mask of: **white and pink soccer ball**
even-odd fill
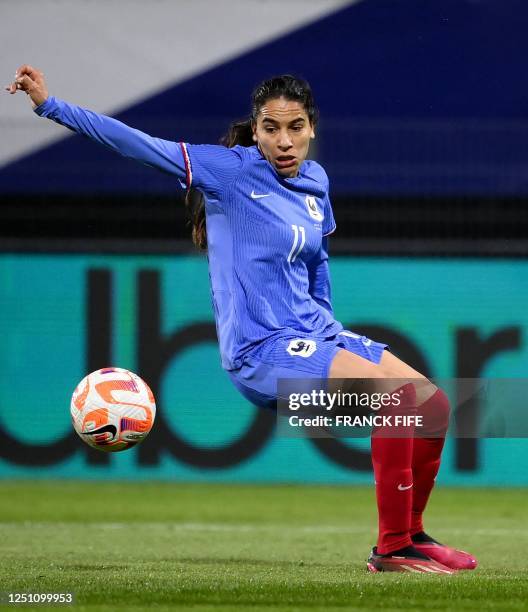
[[[125,369],[114,367],[108,367],[93,372],[83,378],[74,391],[71,402],[70,409],[74,429],[84,442],[96,449],[109,452],[113,452],[125,450],[141,442],[148,434],[152,428],[156,412],[155,399],[149,387],[139,376]]]

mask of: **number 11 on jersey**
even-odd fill
[[[287,259],[288,262],[293,263],[303,248],[305,244],[305,228],[302,226],[292,225],[292,229],[294,234],[293,244]],[[299,235],[300,237],[300,245],[299,242]]]

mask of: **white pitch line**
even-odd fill
[[[82,523],[83,529],[92,529],[113,530],[128,529],[132,526],[139,528],[156,529],[165,531],[196,532],[241,533],[266,532],[270,533],[311,534],[352,534],[375,533],[375,528],[370,529],[361,527],[330,525],[296,525],[274,524],[183,522],[151,522],[132,521],[128,522],[102,522]],[[528,529],[510,528],[484,529],[450,529],[446,527],[438,527],[430,530],[436,533],[471,536],[504,536],[513,535],[517,537],[528,536]],[[0,529],[25,528],[44,529],[75,526],[82,525],[76,522],[31,521],[0,522]]]
[[[85,530],[90,528],[111,530],[128,529],[132,526],[147,529],[157,529],[173,531],[216,532],[238,533],[267,532],[316,533],[334,533],[339,534],[344,533],[359,534],[367,531],[363,528],[316,525],[299,526],[291,525],[268,525],[227,523],[205,523],[185,522],[181,523],[159,522],[132,522],[95,522],[82,524]],[[32,528],[65,528],[81,524],[74,522],[44,522],[22,521],[20,522],[0,522],[0,529],[4,528],[8,529],[17,527]]]

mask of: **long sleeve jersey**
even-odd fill
[[[325,338],[335,335],[344,328],[334,318],[331,304],[327,236],[336,229],[328,192],[328,177],[320,164],[310,160],[304,161],[296,178],[283,178],[263,156],[257,146],[228,148],[220,145],[194,145],[155,138],[113,119],[50,97],[34,111],[123,155],[176,176],[181,187],[200,189],[205,199],[209,271],[212,297],[223,368],[237,370],[248,353],[257,356],[262,345],[278,336]]]

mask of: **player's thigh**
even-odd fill
[[[415,385],[417,396],[417,405],[420,405],[432,396],[436,390],[435,386],[423,375],[397,357],[388,350],[384,351],[379,363],[372,362],[352,352],[342,349],[333,358],[329,371],[329,378],[340,380],[360,379],[369,380],[372,387],[379,392],[391,392],[402,385],[411,382]]]
[[[398,372],[397,378],[402,378],[405,380],[412,380],[416,390],[417,398],[417,407],[425,402],[436,392],[437,388],[428,378],[404,362],[389,351],[385,349],[380,364],[381,367],[391,372]]]

